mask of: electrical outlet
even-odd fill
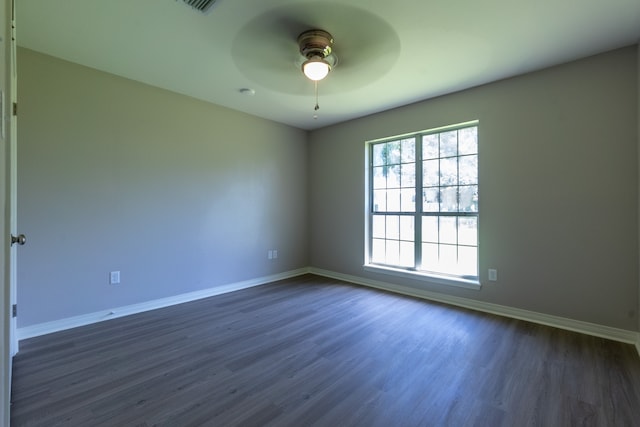
[[[488,280],[491,281],[497,281],[497,270],[495,269],[489,269],[488,272]]]
[[[269,260],[273,259],[273,250],[268,250],[268,259],[271,259]]]
[[[119,284],[120,282],[120,271],[114,271],[110,272],[110,284]]]
[[[277,259],[278,257],[278,250],[273,250],[273,259]]]

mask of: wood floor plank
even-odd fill
[[[306,274],[296,278],[22,341],[14,363],[12,398],[12,426],[380,426],[509,426],[634,425],[640,418],[640,360],[633,346],[585,335],[384,292]]]

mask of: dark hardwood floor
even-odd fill
[[[386,426],[640,426],[640,358],[633,346],[594,337],[383,292],[310,275],[27,340],[15,359],[11,414],[12,426]]]

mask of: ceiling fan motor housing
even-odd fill
[[[298,41],[300,52],[303,56],[309,59],[317,56],[321,58],[325,58],[330,55],[332,51],[333,39],[331,34],[323,30],[318,30],[316,29],[303,32],[298,37]]]

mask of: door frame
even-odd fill
[[[0,269],[2,273],[0,295],[0,340],[2,347],[0,354],[0,425],[10,425],[10,411],[12,359],[19,349],[16,330],[16,319],[12,314],[12,306],[16,300],[16,251],[11,244],[11,235],[16,232],[16,177],[17,173],[16,152],[16,123],[12,108],[16,98],[16,83],[17,79],[15,61],[16,50],[14,34],[14,0],[3,0],[0,4],[0,80],[0,147],[0,174],[5,184],[0,186],[0,198],[3,202],[0,212],[0,229],[3,242],[0,246]]]

